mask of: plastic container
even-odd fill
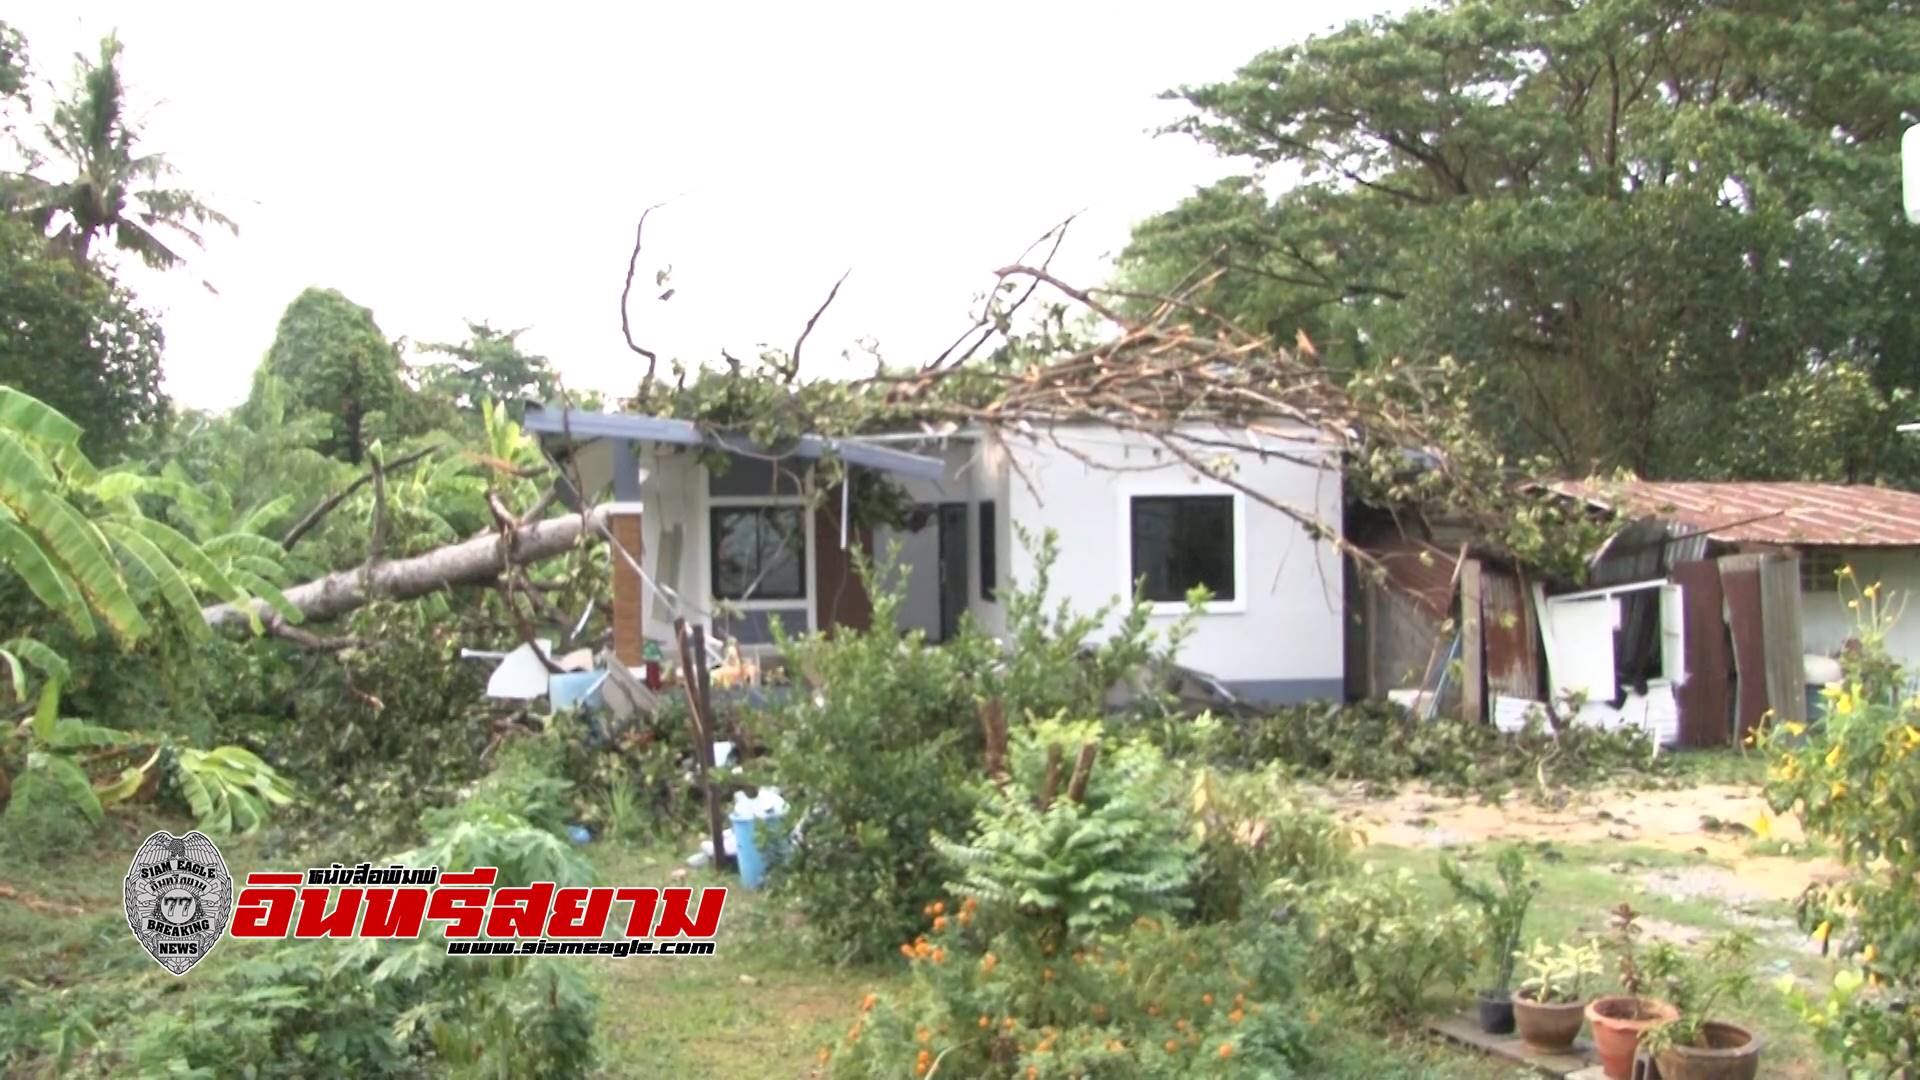
[[[784,852],[784,815],[777,814],[763,817],[744,816],[736,813],[730,817],[734,835],[737,861],[742,884],[747,888],[758,889],[763,887],[770,867],[778,864]]]
[[[558,673],[550,675],[548,681],[548,695],[551,708],[556,712],[572,709],[588,710],[605,707],[600,692],[607,675],[603,670],[586,672]]]

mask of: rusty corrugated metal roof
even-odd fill
[[[1552,490],[1628,516],[1672,521],[1722,542],[1820,546],[1920,546],[1920,494],[1865,485],[1783,482],[1673,482],[1588,480],[1555,483]]]

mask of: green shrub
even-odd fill
[[[1205,921],[1236,920],[1250,914],[1271,882],[1283,877],[1300,883],[1350,872],[1359,834],[1296,793],[1278,769],[1270,767],[1259,772],[1238,774],[1201,768],[1187,781],[1183,804],[1198,857],[1193,878],[1187,892],[1194,905],[1194,917]]]
[[[968,618],[954,639],[938,646],[895,628],[902,594],[879,587],[871,566],[859,567],[874,598],[871,629],[779,640],[793,686],[758,722],[770,753],[755,775],[782,788],[801,830],[782,874],[786,888],[830,952],[841,958],[871,960],[883,957],[913,930],[919,910],[939,892],[939,863],[931,837],[965,833],[984,782],[982,708],[997,702],[1012,734],[1041,717],[1100,715],[1111,686],[1164,660],[1147,628],[1147,605],[1136,604],[1113,632],[1093,642],[1106,613],[1084,616],[1046,599],[1048,573],[1057,550],[1050,535],[1039,542],[1033,587],[1007,589],[1008,646],[992,641]]]
[[[911,965],[912,983],[898,994],[869,994],[844,1040],[821,1051],[836,1077],[858,1078],[939,1075],[975,1077],[1125,1077],[1288,1076],[1305,1059],[1301,1024],[1286,1004],[1295,995],[1293,948],[1284,930],[1264,921],[1182,928],[1171,917],[1185,908],[1194,859],[1175,779],[1156,750],[1142,743],[1110,747],[1099,756],[1079,799],[1068,797],[1070,750],[1098,737],[1098,724],[1048,722],[1017,737],[1005,782],[986,798],[967,842],[938,844],[951,863],[953,898],[934,899],[920,914],[925,931],[899,946]],[[1062,747],[1057,784],[1048,783],[1047,746]]]
[[[1141,918],[1166,919],[1185,912],[1192,905],[1185,892],[1194,871],[1193,847],[1171,797],[1173,778],[1156,750],[1144,745],[1118,746],[1097,760],[1081,799],[1068,798],[1069,768],[1079,747],[1099,744],[1098,723],[1066,724],[1055,721],[1019,732],[1013,742],[1009,779],[991,790],[975,813],[972,836],[962,844],[936,836],[934,845],[956,874],[951,887],[1019,921],[1024,934],[1045,946],[1114,930]],[[1047,779],[1050,759],[1060,761],[1049,802]]]
[[[1827,993],[1815,996],[1798,987],[1789,992],[1824,1048],[1841,1059],[1853,1075],[1911,1076],[1920,1064],[1920,944],[1920,790],[1920,704],[1904,672],[1886,649],[1886,638],[1905,602],[1886,599],[1879,584],[1860,587],[1849,569],[1842,572],[1843,592],[1859,615],[1858,645],[1843,658],[1844,680],[1826,688],[1824,713],[1817,724],[1775,723],[1760,739],[1770,764],[1765,796],[1775,813],[1797,812],[1808,837],[1828,844],[1852,873],[1810,889],[1801,901],[1800,918],[1822,951],[1842,962]],[[1771,819],[1757,823],[1764,833]]]
[[[1385,1018],[1406,1018],[1418,1014],[1430,990],[1461,985],[1472,970],[1477,930],[1471,911],[1457,905],[1439,906],[1422,896],[1411,874],[1404,869],[1392,874],[1379,872],[1369,863],[1359,873],[1302,884],[1283,879],[1273,887],[1277,898],[1289,906],[1305,950],[1305,979],[1314,990],[1336,992],[1361,1009]]]

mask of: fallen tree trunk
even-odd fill
[[[418,556],[386,561],[339,572],[284,590],[283,596],[310,621],[328,621],[378,599],[412,599],[452,585],[486,583],[513,566],[537,562],[565,553],[585,535],[598,538],[606,528],[607,508],[603,506],[587,512],[542,520],[513,531],[510,552],[506,540],[494,533],[442,547]],[[246,610],[226,603],[203,608],[203,615],[211,626],[218,628],[245,622]],[[282,622],[269,606],[256,599],[252,610],[268,626],[279,626]]]

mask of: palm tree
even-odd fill
[[[212,224],[237,232],[236,224],[188,191],[161,185],[176,173],[161,154],[138,154],[139,128],[125,116],[125,90],[117,62],[122,47],[114,35],[102,40],[98,64],[80,58],[80,82],[55,108],[51,122],[41,128],[49,144],[75,169],[71,179],[55,182],[24,172],[4,177],[4,202],[45,232],[60,226],[51,238],[78,263],[86,262],[95,239],[109,235],[117,248],[138,255],[150,268],[169,269],[184,259],[161,235],[164,230],[182,234],[196,246],[205,246],[200,229]]]

